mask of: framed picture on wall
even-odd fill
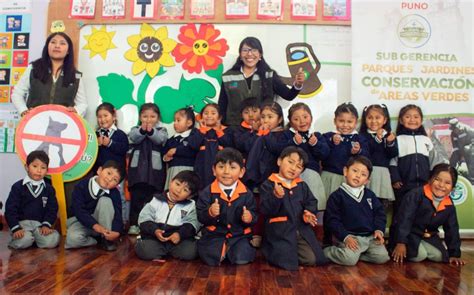
[[[323,20],[350,20],[351,18],[351,1],[349,0],[323,0]]]
[[[126,0],[103,0],[102,5],[102,18],[112,18],[116,19],[121,18],[125,18],[125,12]]]
[[[225,5],[225,17],[229,19],[244,19],[249,18],[250,14],[249,12],[250,0],[226,0]]]
[[[312,20],[316,19],[317,0],[291,0],[291,18],[294,19],[301,19]]]
[[[283,0],[258,0],[257,18],[260,19],[282,19],[283,15]]]
[[[215,10],[214,0],[191,0],[190,3],[190,17],[193,18],[204,18],[209,19],[214,18]]]
[[[131,15],[132,19],[138,20],[141,19],[153,19],[156,17],[157,5],[157,1],[159,0],[131,0]]]
[[[95,14],[96,0],[70,0],[70,17],[73,18],[81,18],[85,19],[94,18]]]
[[[163,19],[184,19],[184,17],[185,5],[184,0],[162,0],[160,4],[160,18]]]

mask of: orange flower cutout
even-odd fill
[[[213,24],[201,24],[198,32],[195,25],[196,24],[188,24],[181,27],[178,40],[183,43],[178,43],[172,53],[175,58],[176,62],[180,62],[184,61],[181,67],[190,73],[201,73],[202,69],[206,71],[216,69],[222,62],[222,56],[223,58],[229,48],[225,39],[215,40],[220,36],[220,31],[214,28]]]

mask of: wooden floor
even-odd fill
[[[474,240],[463,241],[463,258],[469,263],[462,268],[439,263],[407,263],[401,266],[391,262],[385,265],[373,265],[361,262],[356,267],[344,267],[336,265],[330,265],[323,267],[306,267],[297,272],[286,271],[268,265],[260,255],[254,264],[242,266],[224,265],[220,267],[209,267],[198,261],[188,263],[170,259],[163,263],[141,261],[135,255],[133,249],[134,238],[125,237],[117,252],[106,252],[93,247],[79,250],[65,250],[61,247],[57,249],[45,250],[36,248],[20,251],[7,248],[9,234],[4,231],[0,233],[0,294],[24,293],[35,294],[107,294],[112,293],[145,294],[166,293],[179,294],[183,293],[208,294],[318,294],[383,294],[387,293],[400,294],[416,293],[423,294],[474,294]]]

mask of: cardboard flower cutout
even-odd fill
[[[128,36],[127,41],[132,48],[125,53],[125,58],[133,63],[132,70],[133,75],[137,75],[145,70],[148,75],[153,79],[158,73],[161,66],[167,67],[171,67],[175,65],[170,53],[176,46],[176,42],[168,37],[168,31],[166,27],[160,27],[155,31],[153,27],[147,24],[142,24],[139,35]]]
[[[204,68],[204,71],[216,69],[222,62],[222,56],[223,58],[229,48],[225,39],[216,39],[220,36],[220,31],[214,28],[213,24],[201,24],[198,31],[195,24],[188,24],[181,27],[178,37],[179,41],[181,41],[172,52],[177,62],[183,62],[182,68],[190,73],[200,73]]]

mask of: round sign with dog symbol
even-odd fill
[[[42,105],[31,110],[24,116],[16,130],[15,143],[19,157],[24,163],[29,153],[36,150],[42,150],[46,152],[50,159],[48,174],[62,173],[75,165],[81,158],[86,148],[87,142],[87,131],[79,115],[73,112],[69,111],[66,107],[58,105]]]

